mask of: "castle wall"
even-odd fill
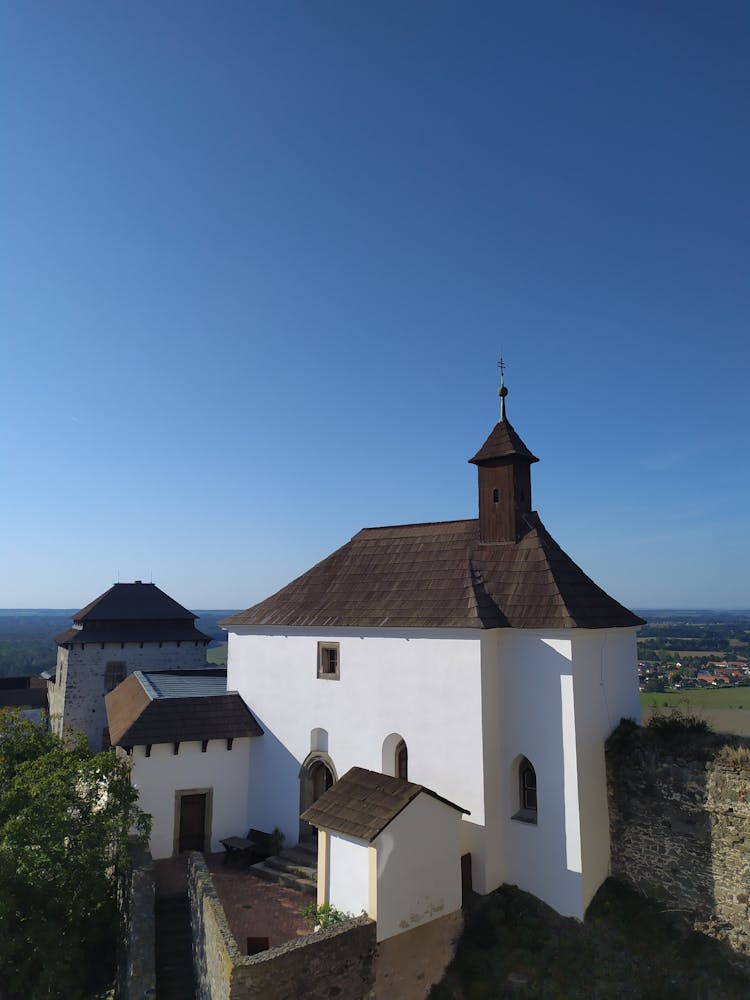
[[[54,731],[60,734],[64,725],[85,733],[92,751],[100,751],[107,722],[104,700],[107,663],[120,662],[125,664],[125,676],[137,671],[206,668],[206,647],[202,641],[180,641],[182,642],[85,643],[72,643],[70,649],[58,648],[56,684],[50,684],[50,714]]]
[[[675,914],[680,914],[702,931],[727,942],[735,952],[749,959],[750,953],[750,741],[732,737],[678,730],[668,739],[650,729],[618,730],[607,746],[612,874],[657,900]]]

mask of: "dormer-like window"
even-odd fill
[[[318,642],[318,660],[317,677],[323,679],[339,679],[340,675],[339,647],[339,643]]]

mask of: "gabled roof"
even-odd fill
[[[526,532],[518,543],[480,544],[478,519],[363,529],[341,548],[268,599],[221,622],[229,630],[243,626],[480,628],[602,628],[639,626],[643,621],[599,588],[559,547],[534,512],[526,518]]]
[[[497,423],[476,455],[468,461],[476,465],[490,460],[513,457],[517,457],[527,460],[530,464],[540,461],[529,450],[508,420],[505,418]]]
[[[55,642],[60,645],[76,642],[188,641],[209,642],[211,638],[197,629],[195,623],[197,616],[178,603],[154,584],[137,581],[133,583],[117,583],[73,616],[74,626],[55,636]]]
[[[263,730],[238,694],[226,691],[226,671],[215,669],[194,671],[134,672],[104,698],[112,744],[126,747],[155,744],[262,735]]]
[[[377,837],[410,802],[422,792],[463,814],[469,812],[424,786],[408,781],[358,767],[353,767],[301,815],[302,819],[317,827],[369,842],[374,841]]]

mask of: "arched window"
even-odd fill
[[[408,755],[407,746],[404,738],[399,732],[394,732],[385,738],[382,745],[382,774],[408,779]]]
[[[408,750],[405,742],[402,738],[398,744],[395,751],[395,776],[408,781]]]
[[[519,809],[514,818],[533,823],[537,823],[537,782],[535,769],[529,760],[525,757],[521,757],[518,766]]]

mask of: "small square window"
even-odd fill
[[[328,643],[318,642],[318,668],[317,677],[325,679],[339,679],[340,673],[339,650],[339,643]]]

